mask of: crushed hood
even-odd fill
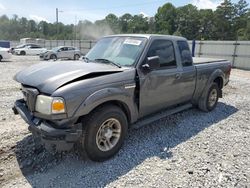
[[[52,62],[40,63],[27,68],[19,72],[14,76],[14,80],[22,84],[34,87],[38,89],[41,92],[50,94],[60,87],[74,81],[86,79],[109,74],[115,73],[123,71],[123,69],[116,67],[112,65],[99,63],[86,63],[82,61],[68,61],[64,62]]]

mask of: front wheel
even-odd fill
[[[25,51],[21,51],[20,54],[21,55],[26,55],[26,52]]]
[[[50,55],[50,59],[55,60],[53,61],[57,60],[57,56],[55,54],[51,54],[53,55]]]
[[[128,124],[126,116],[122,110],[118,106],[112,105],[106,105],[96,109],[95,111],[91,113],[87,119],[86,124],[86,131],[81,146],[80,144],[80,149],[85,149],[87,155],[91,160],[96,161],[103,161],[108,159],[115,155],[121,148],[125,138],[128,128]]]
[[[207,111],[211,111],[217,106],[219,95],[219,88],[217,83],[212,83],[209,89],[208,88],[208,92],[203,96],[201,98],[199,102],[199,108],[204,111],[209,112]]]
[[[74,55],[74,60],[79,60],[80,58],[81,57],[77,54]]]

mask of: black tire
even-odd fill
[[[80,58],[81,57],[77,54],[74,55],[74,60],[79,60]]]
[[[128,125],[128,123],[127,118],[125,114],[118,106],[114,105],[105,105],[100,107],[95,110],[85,119],[83,123],[85,127],[85,132],[81,141],[79,145],[80,147],[80,152],[83,156],[84,158],[84,154],[83,150],[85,149],[85,151],[87,155],[91,160],[100,162],[108,159],[112,157],[119,151],[122,146],[127,133]],[[105,122],[106,122],[110,120],[115,120],[119,121],[121,129],[119,134],[120,134],[119,138],[117,138],[116,142],[110,150],[104,151],[99,148],[101,147],[105,147],[104,145],[102,146],[100,142],[98,145],[97,141],[100,136],[100,130],[103,126]],[[105,135],[107,133],[101,132]],[[110,142],[112,138],[111,136],[110,140]]]
[[[203,111],[207,112],[211,111],[217,106],[219,95],[219,90],[220,90],[217,83],[212,83],[207,92],[204,94],[203,95],[199,101],[198,107]],[[212,98],[213,100],[210,99]]]
[[[2,56],[0,54],[0,63],[2,60]]]
[[[55,54],[51,54],[53,55],[50,55],[50,59],[55,60],[53,61],[57,60],[57,56]]]
[[[26,52],[25,51],[21,51],[20,54],[21,55],[26,55]]]

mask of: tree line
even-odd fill
[[[183,36],[190,40],[194,39],[201,40],[250,40],[250,11],[248,7],[248,3],[244,0],[240,0],[236,3],[233,3],[229,0],[224,0],[215,10],[207,9],[203,9],[199,10],[196,6],[190,4],[176,8],[172,3],[167,3],[158,8],[157,12],[154,17],[146,17],[143,15],[132,15],[128,13],[119,17],[113,14],[106,15],[105,19],[92,22],[87,20],[79,21],[76,26],[72,24],[68,25],[61,23],[47,23],[45,20],[38,23],[33,20],[29,20],[23,17],[19,18],[16,14],[12,18],[8,18],[5,14],[0,17],[0,39],[9,40],[18,40],[21,38],[29,37],[34,38],[57,39],[64,40],[71,39],[95,39],[102,35],[122,33],[149,33],[166,34]]]

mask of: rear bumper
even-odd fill
[[[82,130],[77,128],[77,126],[71,126],[73,127],[69,129],[62,129],[54,128],[52,124],[48,122],[33,116],[31,112],[28,109],[24,101],[25,100],[17,100],[13,108],[13,112],[16,114],[20,114],[20,115],[25,122],[29,125],[28,128],[36,138],[37,136],[41,141],[45,148],[51,151],[68,151],[72,149],[74,145],[74,143],[78,141],[80,138],[82,134]]]

